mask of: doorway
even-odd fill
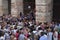
[[[60,22],[60,0],[53,0],[53,21],[58,22]]]
[[[11,0],[8,0],[8,14],[11,14]]]
[[[35,0],[23,0],[23,10],[25,15],[29,13],[32,9],[33,12],[35,8]]]

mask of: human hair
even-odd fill
[[[44,34],[44,32],[41,32],[41,36],[45,35]]]

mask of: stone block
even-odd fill
[[[23,11],[23,0],[12,0],[11,3],[11,12],[12,16],[17,17],[21,11],[22,13]]]
[[[51,17],[52,11],[52,9],[51,0],[37,0],[39,1],[36,0],[36,4],[35,2],[36,6],[36,21],[43,22],[51,22],[52,18],[51,20],[52,15]]]

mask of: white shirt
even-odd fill
[[[58,40],[58,32],[56,30],[53,36],[54,40]]]
[[[4,36],[2,36],[1,35],[0,40],[5,40]]]
[[[51,32],[49,32],[47,38],[48,36],[48,40],[52,40],[52,37],[53,33]]]
[[[14,34],[16,34],[17,29],[12,30],[14,31]]]
[[[36,29],[37,31],[39,27],[40,27],[42,26],[37,26]]]

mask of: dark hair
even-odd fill
[[[20,28],[20,30],[23,30],[23,28]]]
[[[20,16],[22,16],[22,12],[20,12]]]
[[[38,24],[41,25],[43,23],[41,22]]]
[[[19,30],[17,30],[17,33],[19,33]]]
[[[45,35],[44,34],[44,32],[41,32],[41,36]]]
[[[38,30],[42,30],[41,26],[40,28],[39,26]]]
[[[49,23],[47,22],[43,23],[46,25]]]
[[[4,32],[0,30],[0,37],[4,35]]]

